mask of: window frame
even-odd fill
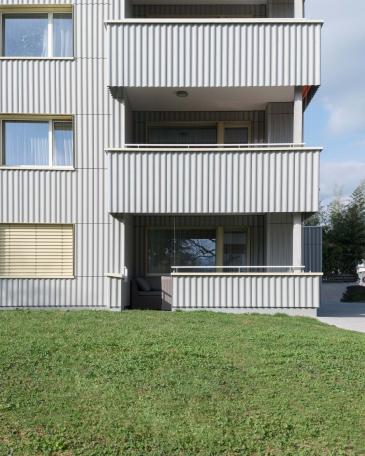
[[[0,8],[0,59],[7,60],[48,60],[52,59],[59,60],[73,60],[75,57],[75,27],[74,10],[73,5],[55,5],[51,7],[39,5],[11,5]],[[4,23],[4,16],[14,16],[35,15],[38,14],[48,14],[48,37],[47,41],[48,47],[46,56],[8,56],[4,55],[4,43],[5,45],[4,34],[5,30]],[[54,56],[53,35],[53,18],[54,14],[71,14],[72,28],[72,49],[71,56]]]
[[[11,115],[0,115],[0,169],[40,169],[63,170],[75,170],[75,122],[73,116],[64,116],[56,115],[58,116],[40,115],[25,115],[21,116]],[[4,123],[8,121],[11,122],[48,122],[48,165],[5,165],[5,157],[6,153],[5,146]],[[54,142],[55,138],[54,131],[54,123],[58,122],[72,123],[72,160],[70,165],[53,165],[54,159],[55,146]]]
[[[215,272],[225,272],[219,266],[223,266],[224,250],[224,232],[229,231],[246,232],[246,245],[247,253],[246,251],[247,265],[250,265],[251,259],[251,231],[249,225],[238,226],[228,225],[216,225],[214,226],[210,225],[204,226],[180,225],[176,225],[175,230],[192,230],[197,231],[214,230],[216,234],[216,249],[215,264],[216,268]],[[153,231],[174,230],[174,226],[145,226],[144,241],[144,246],[145,250],[144,257],[144,275],[147,277],[160,277],[164,275],[171,274],[171,271],[162,273],[153,273],[149,272],[148,245],[149,235],[149,231]],[[178,267],[183,265],[174,265]]]
[[[197,127],[195,128],[214,126],[217,130],[217,141],[216,145],[224,145],[226,148],[230,144],[224,144],[224,132],[225,128],[248,128],[248,140],[247,145],[252,144],[252,121],[181,121],[183,122],[175,121],[161,121],[159,122],[146,122],[146,135],[147,143],[152,145],[150,142],[150,129],[156,127],[165,127],[169,128],[178,127]],[[214,145],[212,143],[212,148]]]

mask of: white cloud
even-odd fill
[[[337,191],[341,190],[343,196],[347,196],[351,194],[357,185],[359,185],[361,181],[365,179],[365,162],[360,162],[355,160],[353,161],[344,161],[346,162],[331,161],[321,162],[321,189],[320,196],[322,201],[327,202],[334,197]],[[340,187],[337,183],[341,183]]]
[[[364,44],[365,40],[365,1],[361,0],[306,0],[306,13],[307,17],[324,19],[325,23],[322,32],[323,39],[322,54],[323,63],[322,80],[322,88],[318,95],[320,100],[328,111],[329,117],[327,128],[330,134],[342,135],[346,133],[357,133],[365,131],[365,92],[364,88],[365,72]]]

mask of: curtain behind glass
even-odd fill
[[[60,14],[53,14],[53,55],[57,57],[71,57],[73,54],[73,35],[72,18],[72,14],[68,13],[64,13]]]
[[[54,140],[54,151],[53,164],[59,166],[71,166],[73,158],[73,139],[72,122],[53,122]]]
[[[246,127],[225,127],[224,132],[224,144],[247,144],[248,142],[248,128]]]
[[[247,263],[247,237],[246,232],[236,231],[224,231],[224,266],[245,266]]]
[[[32,122],[10,121],[5,121],[3,124],[3,136],[5,156],[4,164],[9,166],[24,165],[31,165],[48,166],[49,161],[48,122]]]
[[[215,126],[199,127],[169,127],[151,127],[149,130],[149,143],[152,144],[217,144],[217,130]]]
[[[3,15],[3,56],[17,56],[21,57],[36,56],[44,57],[48,55],[48,14],[27,14],[21,15]]]

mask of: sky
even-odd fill
[[[324,204],[329,202],[337,193],[345,197],[351,194],[354,189],[365,177],[365,0],[306,0],[306,17],[313,19],[323,19],[325,23],[322,30],[322,86],[317,92],[305,114],[304,141],[309,146],[323,146],[324,150],[321,156],[321,200]]]

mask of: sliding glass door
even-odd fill
[[[246,266],[248,263],[248,234],[245,228],[237,229],[233,229],[221,227],[215,227],[211,228],[147,228],[146,237],[147,250],[146,255],[146,273],[152,275],[170,274],[172,266],[192,266],[186,271],[209,272],[214,272],[213,266]],[[209,266],[205,270],[204,266]]]

